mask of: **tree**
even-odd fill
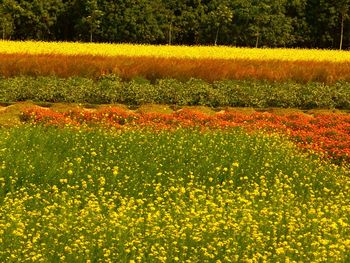
[[[164,43],[167,41],[168,27],[168,19],[167,17],[169,14],[161,0],[155,0],[151,1],[145,0],[121,0],[117,1],[109,0],[102,1],[101,8],[104,14],[101,20],[101,36],[103,41],[125,42],[142,43],[155,43],[153,44]]]
[[[11,7],[14,3],[12,1],[4,0],[0,5],[0,27],[1,35],[3,40],[10,38],[14,30],[14,23],[13,18],[11,12]]]
[[[38,30],[39,38],[45,40],[54,40],[58,39],[56,33],[55,35],[58,18],[63,10],[64,4],[62,0],[38,0],[32,2],[36,4],[33,6],[34,12],[37,18],[38,24]]]
[[[13,0],[3,0],[0,5],[0,29],[1,35],[3,40],[11,38],[11,37],[15,30],[14,19],[15,18],[14,13],[17,9],[20,9],[19,5]]]
[[[290,18],[292,27],[292,33],[290,41],[288,44],[289,47],[305,47],[310,45],[311,37],[311,28],[306,18],[306,12],[307,4],[308,0],[291,0],[286,3],[286,16]]]
[[[314,47],[325,48],[333,48],[337,46],[337,42],[339,22],[339,16],[335,6],[330,0],[308,0],[306,8],[305,18],[310,27],[310,43],[309,47],[314,48]]]
[[[101,23],[101,18],[103,15],[103,13],[99,8],[97,0],[87,0],[85,3],[85,11],[86,15],[82,18],[82,23],[87,25],[89,29],[89,39],[91,43],[93,40],[93,34],[97,33],[100,27]]]
[[[229,26],[232,22],[233,18],[233,11],[229,6],[228,2],[226,1],[211,1],[209,8],[212,9],[207,15],[207,19],[209,23],[208,27],[212,27],[215,28],[215,36],[214,45],[217,45],[219,34],[220,29],[223,27]]]
[[[15,29],[13,35],[15,39],[27,39],[48,40],[55,39],[56,36],[53,31],[57,21],[57,17],[63,5],[62,0],[34,0],[30,1],[20,0],[7,0],[3,2],[9,3],[7,9],[12,19],[13,26]]]
[[[172,39],[174,43],[179,44],[187,44],[191,45],[195,44],[199,44],[201,41],[202,28],[206,20],[206,4],[199,0],[183,0],[173,1],[163,0],[166,9],[171,11],[171,24]]]
[[[246,44],[258,47],[262,45],[265,46],[285,46],[292,40],[292,19],[286,15],[286,6],[287,0],[235,0],[234,4],[235,8],[235,13],[240,26],[240,30],[245,36]]]
[[[175,0],[117,0],[0,0],[0,38],[23,40],[31,39],[40,40],[50,40],[122,42],[158,44],[224,44],[242,46],[250,46],[328,48],[337,48],[342,49],[350,42],[350,27],[347,22],[350,18],[350,0]]]
[[[100,34],[100,30],[101,22],[103,15],[103,13],[100,8],[99,1],[97,0],[73,0],[71,1],[66,1],[65,6],[66,12],[68,12],[68,16],[72,22],[70,31],[73,28],[74,33],[73,34],[75,40],[81,40],[93,42],[94,37],[97,41]]]
[[[335,6],[337,11],[340,15],[340,35],[339,48],[341,51],[343,46],[344,32],[344,24],[345,20],[348,20],[349,18],[350,0],[338,0],[336,1],[335,2]]]

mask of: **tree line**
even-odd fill
[[[0,0],[0,31],[2,39],[23,40],[105,42],[192,45],[227,45],[257,47],[290,47],[313,48],[335,48],[346,49],[350,48],[350,0]]]

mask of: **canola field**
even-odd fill
[[[0,147],[1,168],[0,219],[1,238],[0,261],[71,262],[274,262],[338,262],[349,260],[350,239],[349,174],[348,170],[302,153],[290,142],[279,136],[259,133],[248,135],[241,130],[200,132],[195,130],[158,131],[132,130],[119,133],[94,130],[90,131],[29,126],[2,131]]]
[[[27,42],[0,41],[0,262],[299,262],[350,262],[350,256],[350,98],[350,55],[344,51],[317,50],[255,49],[228,47],[148,46],[142,45]],[[263,107],[301,107],[297,109],[268,109]],[[161,106],[148,103],[166,103]],[[238,109],[231,106],[247,107]]]
[[[260,60],[304,61],[350,62],[350,55],[348,51],[328,50],[292,49],[285,49],[281,48],[277,49],[268,48],[264,49],[217,46],[166,46],[126,44],[113,44],[60,42],[10,41],[0,41],[0,53],[7,54],[15,54],[22,53],[26,54],[71,55],[83,55],[106,56],[110,57],[115,56],[144,57],[178,58],[199,59],[237,59]]]

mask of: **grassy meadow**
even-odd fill
[[[323,50],[254,49],[227,47],[197,47],[0,41],[0,262],[342,262],[348,262],[350,258],[350,116],[350,56],[347,52]]]

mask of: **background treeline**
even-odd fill
[[[113,42],[147,43],[154,44],[203,44],[210,45],[215,44],[226,45],[267,47],[342,48],[347,50],[350,46],[350,21],[349,16],[350,0],[175,0],[35,0],[0,0],[0,31],[2,39],[23,40],[32,39],[37,40]]]

